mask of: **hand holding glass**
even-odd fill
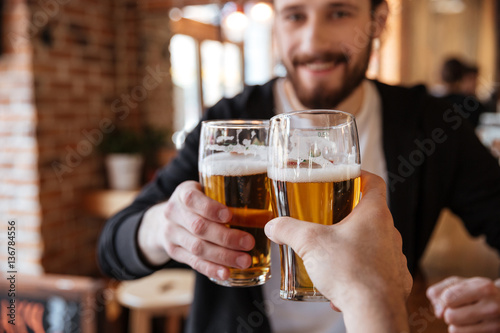
[[[239,269],[230,267],[230,278],[224,281],[212,279],[215,283],[226,286],[251,286],[263,284],[271,277],[270,264],[270,241],[265,235],[263,229],[266,223],[273,218],[269,197],[267,171],[267,139],[269,122],[258,120],[250,121],[234,120],[224,121],[203,121],[200,140],[199,163],[200,182],[207,196],[229,207],[233,215],[228,227],[242,230],[251,234],[255,239],[255,247],[249,251],[252,261],[251,266],[247,269]]]
[[[350,114],[340,111],[313,110],[282,114],[272,118],[270,127],[268,176],[271,183],[271,196],[273,208],[276,217],[289,216],[300,220],[328,225],[339,222],[348,215],[359,201],[360,191],[360,157],[357,130],[354,117]],[[301,258],[288,245],[280,245],[281,263],[281,279],[280,298],[298,301],[328,301],[314,286],[306,271]],[[321,253],[317,253],[318,264],[321,264]]]

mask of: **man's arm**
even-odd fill
[[[234,243],[245,243],[237,249],[247,249],[253,242],[253,237],[249,243],[239,232],[235,240],[228,236],[220,243],[211,236],[198,237],[197,232],[204,233],[203,228],[210,225],[209,234],[212,227],[220,230],[221,221],[209,215],[213,208],[207,206],[206,200],[192,200],[195,206],[193,211],[186,206],[183,195],[190,194],[197,198],[203,196],[197,184],[184,182],[198,180],[198,155],[199,137],[201,125],[199,125],[187,136],[184,147],[170,164],[161,170],[155,180],[145,187],[131,205],[108,220],[101,234],[98,246],[98,254],[100,266],[103,272],[118,279],[134,279],[150,274],[166,265],[173,266],[183,263],[208,268],[201,271],[212,276],[214,271],[220,270],[209,264],[202,264],[207,258],[216,254],[222,256],[208,261],[233,265],[235,260]],[[223,99],[213,107],[205,111],[203,120],[214,119],[265,119],[273,116],[272,81],[263,86],[245,87],[243,93],[231,99]],[[232,244],[232,252],[220,251],[223,244]],[[160,241],[157,237],[161,234],[170,237]],[[245,260],[238,262],[238,267],[245,267]],[[227,275],[227,268],[223,267],[223,275]],[[165,264],[168,258],[176,259]],[[238,251],[238,258],[244,253]],[[172,227],[174,234],[169,235]],[[169,253],[172,249],[176,253]],[[200,251],[205,252],[196,255]],[[193,255],[199,259],[194,259]]]
[[[176,263],[186,264],[208,276],[221,279],[229,277],[228,266],[242,268],[247,268],[250,264],[250,256],[242,251],[249,251],[254,245],[254,239],[249,234],[239,230],[226,228],[223,224],[230,220],[231,215],[227,207],[205,196],[201,190],[200,184],[194,181],[181,181],[198,177],[196,164],[197,160],[198,141],[191,139],[186,142],[186,147],[181,153],[167,168],[163,169],[155,181],[147,185],[131,205],[108,221],[99,241],[99,258],[101,267],[105,273],[119,279],[132,279],[147,275],[164,266],[170,258]],[[166,190],[173,188],[173,193]]]
[[[461,125],[449,131],[449,141],[454,144],[458,154],[447,172],[451,177],[452,184],[448,196],[448,207],[462,219],[466,228],[472,236],[484,235],[489,245],[500,251],[500,223],[498,218],[500,214],[500,167],[497,160],[479,140],[470,125],[464,121]]]
[[[100,267],[105,274],[121,280],[126,279],[133,279],[148,275],[160,268],[147,260],[138,245],[138,230],[146,215],[151,216],[149,209],[164,202],[171,197],[176,187],[181,183],[187,180],[194,180],[198,178],[197,161],[199,134],[199,126],[186,137],[185,147],[179,152],[177,157],[167,166],[160,170],[155,179],[144,187],[133,203],[108,220],[101,233],[98,245],[98,256]],[[172,261],[168,264],[174,266],[178,264]]]
[[[386,203],[386,186],[381,178],[365,172],[362,176],[362,189],[363,197],[351,214],[338,224],[328,226],[299,221],[291,218],[277,218],[266,224],[265,231],[269,238],[277,243],[290,245],[303,260],[305,266],[314,284],[332,303],[333,307],[340,309],[344,314],[344,318],[348,332],[399,332],[409,332],[405,301],[411,290],[412,280],[406,265],[406,259],[402,252],[402,241],[400,235],[393,225],[393,220]],[[318,256],[323,260],[318,263]]]

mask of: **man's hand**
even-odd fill
[[[406,265],[406,259],[402,252],[402,242],[400,234],[393,225],[393,220],[386,203],[386,186],[382,179],[366,172],[362,174],[362,198],[351,214],[338,224],[328,226],[304,222],[289,218],[277,218],[268,223],[265,228],[265,232],[271,240],[281,244],[286,243],[302,258],[307,271],[314,284],[336,307],[344,312],[347,327],[354,331],[363,331],[362,324],[359,320],[359,314],[366,315],[362,322],[371,322],[366,318],[371,318],[375,322],[390,323],[394,326],[379,326],[380,330],[374,330],[373,324],[370,331],[383,332],[392,327],[407,329],[408,325],[404,301],[411,291],[412,279]]]
[[[224,280],[230,276],[227,266],[238,268],[248,268],[251,263],[250,255],[240,251],[249,251],[255,246],[255,240],[251,235],[242,231],[228,228],[224,225],[231,220],[232,215],[229,209],[224,205],[207,197],[201,190],[201,185],[193,181],[186,181],[178,186],[168,201],[154,206],[147,211],[139,228],[138,240],[141,251],[151,264],[159,265],[171,258],[179,262],[187,264],[199,272],[209,277]]]
[[[493,281],[487,278],[479,277],[472,278],[450,277],[430,287],[427,291],[427,295],[434,307],[436,317],[443,318],[449,326],[448,331],[454,333],[487,333],[500,332],[500,280]]]

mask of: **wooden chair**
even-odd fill
[[[129,332],[134,333],[144,332],[147,333],[151,332],[151,321],[153,317],[164,316],[167,318],[166,332],[171,333],[179,333],[181,328],[183,319],[187,316],[193,296],[194,280],[194,272],[186,269],[169,269],[156,272],[149,276],[133,281],[126,281],[121,283],[117,290],[117,297],[120,304],[130,309]]]

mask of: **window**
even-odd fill
[[[219,24],[222,20],[223,13],[227,11],[225,6],[222,10],[217,5],[189,6],[185,7],[181,10],[176,8],[171,11],[171,26],[173,34],[170,44],[170,49],[173,81],[174,85],[174,111],[175,115],[174,126],[174,141],[179,149],[182,145],[186,133],[193,129],[200,120],[203,110],[212,106],[224,97],[231,98],[242,90],[245,82],[249,84],[258,84],[263,83],[270,79],[272,75],[271,21],[269,16],[264,22],[262,11],[258,12],[259,19],[252,19],[252,8],[258,6],[254,4],[246,6],[245,13],[250,13],[250,19],[244,35],[244,43],[233,42],[224,37],[222,29]]]

